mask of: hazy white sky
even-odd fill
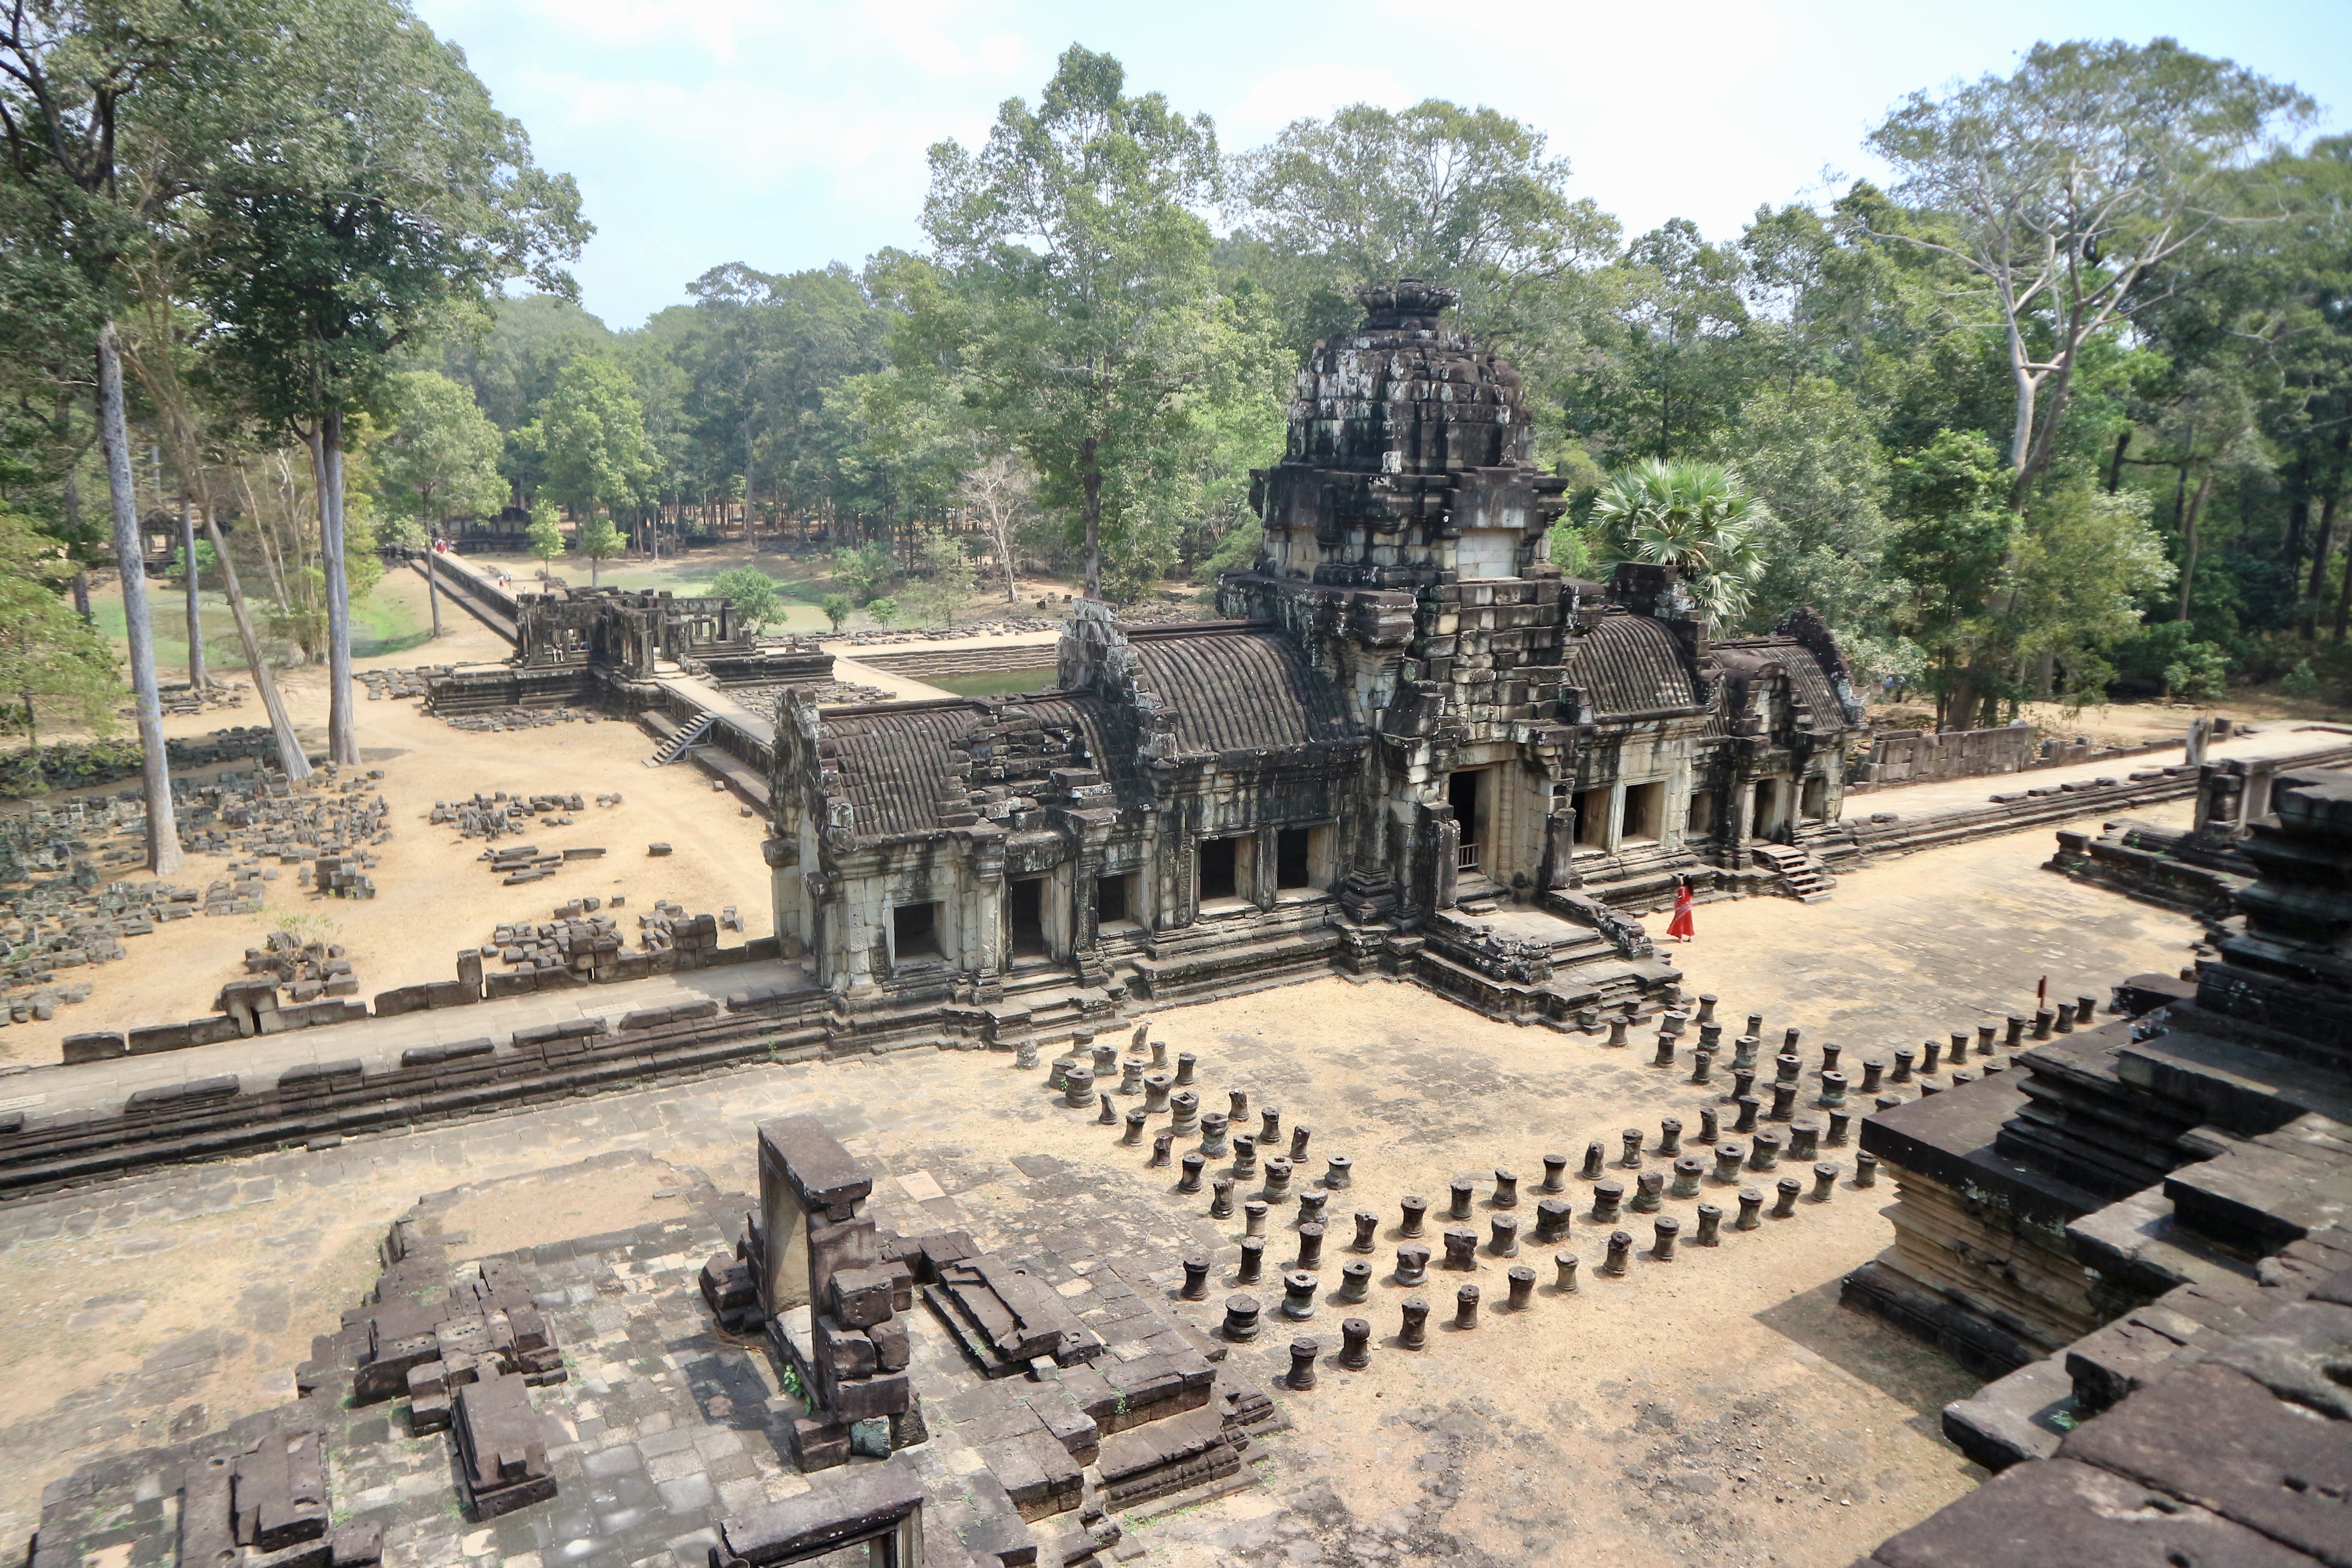
[[[687,280],[729,260],[776,272],[861,258],[882,245],[919,246],[927,145],[945,136],[976,143],[1006,96],[1034,98],[1071,41],[1119,57],[1132,90],[1160,89],[1179,110],[1211,113],[1228,151],[1259,144],[1292,120],[1360,100],[1399,108],[1430,96],[1492,106],[1539,127],[1575,166],[1574,194],[1594,197],[1635,233],[1681,215],[1713,237],[1733,234],[1759,205],[1819,195],[1841,178],[1872,172],[1859,146],[1864,131],[1909,90],[2007,68],[2038,37],[2168,36],[2298,84],[2322,102],[2326,129],[2352,129],[2352,29],[2343,0],[2102,0],[1876,4],[1855,0],[1695,0],[1651,5],[1585,0],[1379,0],[1085,5],[1048,0],[914,0],[852,5],[767,0],[419,0],[420,14],[465,51],[502,107],[530,127],[541,163],[576,175],[598,234],[576,270],[589,308],[621,328],[681,299]]]

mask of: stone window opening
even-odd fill
[[[1621,845],[1654,845],[1662,839],[1665,812],[1665,785],[1661,781],[1626,786]]]
[[[1044,897],[1048,879],[1039,877],[1013,879],[1008,883],[1006,905],[1010,954],[1015,959],[1050,957],[1051,949],[1045,925]]]
[[[1804,780],[1801,796],[1801,816],[1808,820],[1819,821],[1825,817],[1827,811],[1828,780],[1819,775]]]
[[[1118,926],[1139,924],[1140,877],[1135,873],[1098,875],[1095,883],[1095,910],[1097,931]]]
[[[1253,851],[1254,835],[1199,840],[1196,849],[1197,885],[1201,908],[1207,909],[1213,905],[1228,908],[1248,905],[1247,890],[1254,878],[1255,858]]]
[[[1576,847],[1578,853],[1599,854],[1607,852],[1609,824],[1612,791],[1606,786],[1580,791],[1574,798],[1577,815]]]
[[[939,920],[940,905],[935,901],[893,907],[892,913],[892,961],[895,966],[943,957]]]
[[[1332,881],[1332,847],[1334,829],[1329,825],[1281,828],[1276,840],[1276,889],[1277,895],[1301,895],[1327,891]]]
[[[1447,797],[1460,831],[1455,860],[1457,871],[1478,872],[1485,870],[1490,814],[1490,792],[1486,785],[1491,772],[1488,768],[1455,770],[1447,780]]]
[[[1685,829],[1686,836],[1695,837],[1713,833],[1717,825],[1716,795],[1713,791],[1696,791],[1692,795],[1686,813]]]

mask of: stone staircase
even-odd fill
[[[1765,844],[1753,847],[1755,858],[1780,877],[1782,891],[1801,902],[1813,903],[1830,899],[1836,882],[1827,868],[1805,851],[1790,847]]]
[[[643,760],[643,765],[649,767],[664,766],[677,760],[688,750],[707,737],[714,723],[714,717],[705,712],[669,735],[651,756]]]

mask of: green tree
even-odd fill
[[[1549,377],[1573,432],[1594,438],[1607,459],[1688,458],[1715,443],[1734,420],[1753,380],[1745,335],[1749,323],[1744,298],[1745,269],[1737,249],[1706,242],[1688,220],[1677,219],[1637,238],[1595,281],[1610,300],[1611,316],[1593,356],[1573,360],[1568,375]]]
[[[2277,128],[2309,116],[2311,100],[2231,62],[2198,56],[2165,37],[2142,47],[2117,42],[2037,44],[2009,78],[1988,76],[1937,97],[1919,91],[1871,133],[1868,144],[1902,176],[1892,193],[1917,211],[1887,237],[1947,257],[1977,280],[2000,329],[2013,395],[2008,443],[2011,510],[2023,511],[2034,480],[2053,457],[2085,347],[2121,330],[2145,279],[2221,226],[2259,214],[2269,202],[2252,188],[2261,160],[2274,148]]]
[[[922,578],[917,597],[924,619],[953,626],[958,614],[975,590],[976,574],[973,560],[959,540],[937,529],[927,530],[918,542],[917,557]]]
[[[871,600],[865,608],[877,626],[887,626],[898,617],[901,606],[896,597],[883,596]]]
[[[542,498],[534,502],[526,536],[530,552],[542,563],[542,590],[551,591],[551,569],[552,563],[566,554],[567,542],[562,529],[558,509],[551,499]]]
[[[1022,450],[1045,483],[1047,502],[1077,511],[1086,552],[1086,593],[1100,597],[1104,535],[1127,526],[1122,506],[1145,493],[1144,476],[1189,420],[1188,393],[1213,370],[1216,331],[1208,227],[1194,209],[1215,194],[1219,175],[1214,132],[1206,117],[1182,118],[1158,94],[1128,97],[1118,60],[1072,46],[1034,110],[1022,99],[1007,100],[979,153],[950,142],[933,146],[924,228],[956,277],[962,311],[942,312],[904,347],[952,352],[967,374],[967,396],[987,429]]]
[[[1979,432],[1944,430],[1917,451],[1898,455],[1890,461],[1890,534],[1886,564],[1908,587],[1906,602],[1895,608],[1895,624],[1920,647],[1927,662],[1926,682],[1937,698],[1937,727],[1971,728],[1978,714],[1954,707],[2007,564],[2019,521],[2006,506],[2007,482],[2001,459],[1990,440]]]
[[[1548,156],[1544,134],[1496,110],[1431,99],[1399,111],[1360,103],[1339,109],[1327,121],[1295,121],[1271,144],[1234,160],[1234,209],[1241,247],[1263,247],[1286,310],[1288,342],[1297,350],[1353,326],[1360,312],[1352,290],[1361,281],[1417,276],[1460,290],[1462,321],[1477,330],[1513,321],[1514,295],[1609,259],[1618,245],[1617,224],[1590,200],[1569,197],[1570,162]]]
[[[731,568],[718,574],[711,584],[711,594],[728,599],[734,607],[736,622],[755,635],[782,617],[782,604],[774,580],[754,566]]]
[[[37,760],[42,719],[101,736],[112,733],[121,679],[110,645],[61,600],[58,589],[75,570],[66,550],[17,513],[0,510],[0,722],[28,736]]]
[[[372,448],[389,515],[422,521],[437,534],[440,524],[454,515],[476,516],[496,510],[503,504],[507,487],[497,468],[504,440],[467,386],[436,371],[405,371],[391,376],[386,391],[392,421],[387,434]]]
[[[1750,618],[1769,625],[1801,606],[1812,606],[1840,631],[1842,646],[1858,679],[1899,672],[1913,661],[1883,636],[1888,612],[1906,594],[1906,585],[1887,566],[1889,523],[1883,508],[1889,483],[1888,463],[1873,421],[1855,397],[1827,377],[1811,376],[1767,387],[1740,410],[1738,436],[1723,443],[1727,455],[1736,453],[1738,477],[1762,508],[1756,524],[1756,551],[1761,562]]]
[[[1710,622],[1720,627],[1734,627],[1745,617],[1765,565],[1756,541],[1765,510],[1723,465],[1687,460],[1670,463],[1653,458],[1612,475],[1593,506],[1593,520],[1602,530],[1612,559],[1675,564]]]
[[[382,405],[397,352],[430,337],[459,312],[482,310],[507,280],[529,274],[547,289],[569,288],[555,263],[576,254],[587,233],[572,181],[539,171],[520,125],[499,113],[462,58],[406,10],[375,0],[305,0],[321,13],[299,30],[306,74],[289,88],[300,110],[278,135],[239,147],[236,167],[206,190],[206,219],[216,234],[199,278],[202,297],[220,328],[218,357],[240,373],[260,414],[296,428],[310,455],[321,534],[329,636],[331,758],[347,765],[359,760],[350,670],[350,584],[346,571],[344,446],[350,416]]]
[[[820,609],[826,616],[834,632],[839,634],[855,606],[852,598],[846,594],[827,594],[820,599]]]
[[[522,440],[543,455],[548,489],[583,517],[632,504],[642,497],[654,474],[656,455],[646,435],[643,412],[630,375],[614,357],[589,352],[577,356],[562,370],[538,419],[524,432]]]
[[[627,548],[627,539],[605,515],[598,514],[584,521],[576,531],[572,552],[590,560],[592,568],[592,587],[601,585],[601,561],[621,555]]]
[[[870,542],[856,549],[843,549],[834,552],[832,574],[834,581],[845,587],[856,604],[870,601],[897,576],[897,565],[887,547],[877,542]]]

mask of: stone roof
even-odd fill
[[[1053,768],[1090,767],[1099,771],[1123,807],[1139,801],[1134,738],[1123,732],[1112,706],[1092,693],[1049,692],[1003,700],[950,700],[828,710],[823,719],[828,789],[853,806],[855,837],[866,840],[934,832],[968,821],[967,809],[995,820],[1004,815],[982,796],[996,785],[995,796],[1029,799],[1058,794],[1049,780]]]
[[[1362,739],[1338,689],[1314,671],[1297,646],[1273,630],[1198,632],[1132,628],[1126,634],[1137,664],[1137,687],[1176,713],[1174,737],[1179,753],[1286,748],[1318,742],[1352,742]]]
[[[1656,620],[1628,615],[1606,615],[1585,637],[1570,639],[1567,648],[1568,684],[1583,691],[1589,707],[1599,721],[1666,708],[1691,708],[1702,700],[1696,681],[1673,636]]]
[[[828,711],[824,717],[824,736],[836,748],[826,763],[838,773],[838,792],[845,796],[855,810],[855,832],[861,838],[919,833],[940,827],[937,802],[943,782],[951,777],[951,755],[968,731],[988,713],[987,705],[976,700],[940,700]]]
[[[1847,728],[1847,717],[1833,683],[1813,651],[1793,637],[1773,635],[1714,644],[1708,652],[1719,667],[1754,671],[1775,664],[1786,672],[1791,698],[1806,709],[1801,729],[1827,732]]]

